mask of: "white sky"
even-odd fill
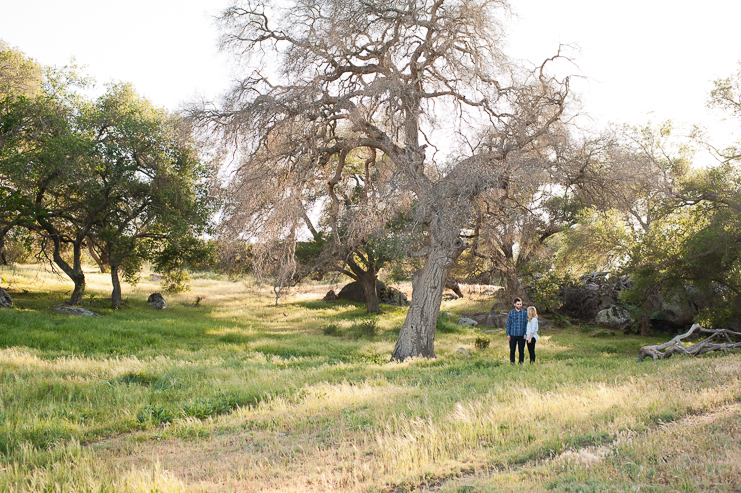
[[[741,37],[738,27],[741,16],[741,0],[623,0],[616,2],[589,0],[512,0],[512,7],[520,17],[509,22],[509,54],[535,62],[555,53],[560,43],[579,46],[579,51],[571,52],[577,65],[569,69],[586,77],[573,82],[573,88],[580,93],[585,112],[600,126],[608,122],[640,124],[650,119],[655,122],[670,118],[681,123],[707,123],[720,121],[719,115],[710,117],[704,105],[715,78],[731,76],[741,60]],[[217,52],[217,33],[212,19],[230,0],[0,0],[0,38],[46,65],[65,65],[73,56],[101,84],[114,80],[131,81],[138,91],[158,105],[174,109],[197,94],[215,97],[229,85],[229,71],[225,58]]]

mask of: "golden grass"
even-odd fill
[[[362,306],[316,304],[328,287],[317,285],[295,290],[275,308],[267,287],[195,277],[191,292],[166,296],[173,309],[167,314],[146,313],[141,323],[205,324],[183,347],[176,328],[139,353],[78,355],[18,346],[0,348],[1,413],[11,421],[6,429],[15,433],[44,432],[44,426],[68,426],[72,437],[49,442],[43,449],[23,441],[1,464],[0,483],[10,491],[224,492],[229,491],[339,492],[429,490],[458,491],[701,491],[704,483],[711,491],[730,491],[741,482],[741,408],[741,354],[638,363],[622,348],[639,347],[641,338],[619,338],[599,342],[575,330],[550,330],[541,337],[537,366],[509,366],[505,337],[470,328],[438,336],[436,343],[437,360],[414,359],[401,364],[387,362],[404,312],[390,308],[377,320],[382,336],[358,341],[325,337],[321,328],[331,323],[347,328],[364,316]],[[136,412],[145,405],[182,407],[219,398],[237,389],[255,389],[260,397],[250,403],[199,418],[184,413],[162,423],[136,420]],[[1,273],[14,291],[49,291],[60,299],[67,283],[45,273],[20,269]],[[112,324],[137,322],[140,307],[104,319],[101,332],[118,328]],[[124,292],[140,305],[159,284],[145,280]],[[446,300],[443,311],[471,312],[489,301]],[[88,273],[88,291],[102,298],[107,289],[107,276]],[[493,340],[489,350],[475,351],[473,341],[484,334]],[[11,405],[10,396],[22,396],[30,406],[21,413]],[[55,331],[57,318],[42,318],[41,331]],[[124,378],[142,379],[146,385],[120,383]],[[455,353],[460,346],[471,350],[471,359]],[[185,307],[197,297],[203,298],[198,308]],[[92,405],[98,400],[111,408],[106,412]],[[82,398],[94,402],[73,409]],[[302,349],[311,350],[304,356],[293,354]]]

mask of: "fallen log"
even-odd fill
[[[689,331],[684,334],[678,335],[669,341],[660,345],[644,346],[639,350],[638,359],[640,363],[645,357],[650,357],[654,360],[668,358],[675,354],[694,356],[699,356],[706,353],[716,351],[722,351],[727,352],[732,349],[741,349],[741,341],[735,343],[730,336],[741,337],[741,333],[728,330],[729,329],[710,329],[704,328],[698,324],[693,324]],[[712,334],[696,344],[686,347],[681,341],[690,336],[696,331]],[[728,342],[717,342],[723,340]]]

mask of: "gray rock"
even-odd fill
[[[64,305],[53,308],[56,312],[75,316],[90,317],[100,317],[100,315],[96,313],[85,308],[74,306],[68,306]]]
[[[485,325],[489,327],[506,328],[506,324],[508,316],[508,312],[497,314],[495,310],[492,310],[487,316],[486,320]],[[539,328],[549,328],[553,326],[552,322],[542,317],[538,317]]]
[[[168,305],[163,296],[159,293],[152,293],[148,298],[148,304],[156,309],[160,310],[167,309]]]
[[[470,357],[470,355],[469,351],[464,348],[461,347],[456,350],[457,353],[462,355],[466,357]]]
[[[377,281],[376,288],[377,293],[380,303],[402,306],[407,306],[409,303],[407,297],[401,292],[391,287],[387,286],[382,281]],[[353,282],[344,286],[337,295],[337,298],[351,301],[364,303],[366,302],[364,289],[359,282]]]
[[[330,290],[325,296],[322,301],[328,302],[337,300],[338,298],[334,290]]]
[[[14,306],[13,301],[9,294],[2,288],[0,286],[0,307],[11,308]]]
[[[477,326],[478,322],[470,318],[464,317],[462,317],[458,319],[457,323],[461,325],[468,326]]]
[[[687,297],[682,297],[678,296],[664,297],[660,293],[647,302],[647,309],[654,311],[658,311],[662,320],[667,321],[679,327],[683,327],[690,326],[702,307],[706,306],[706,301],[703,293],[691,292],[687,289]]]
[[[595,322],[600,325],[616,328],[622,328],[627,324],[633,323],[633,320],[630,316],[629,312],[624,308],[617,305],[611,305],[610,307],[598,312],[595,318]]]
[[[493,310],[488,314],[485,325],[491,327],[505,328],[507,319],[508,313],[502,313],[498,314]]]

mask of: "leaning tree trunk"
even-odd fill
[[[53,252],[52,257],[54,262],[74,283],[74,289],[70,298],[69,304],[74,305],[80,305],[85,292],[85,277],[82,268],[82,257],[81,252],[83,242],[86,236],[86,232],[80,232],[72,243],[73,247],[73,265],[71,266],[65,261],[61,254],[62,244],[62,236],[52,223],[37,217],[37,220],[41,226],[48,234],[47,239],[52,241],[53,245]]]
[[[119,267],[118,263],[110,263],[110,272],[112,284],[113,289],[112,290],[111,300],[113,309],[120,309],[122,302],[122,293],[120,281],[118,273]]]
[[[90,255],[98,266],[101,273],[107,273],[109,268],[110,259],[109,256],[106,252],[101,250],[100,256],[96,251],[96,247],[91,243],[88,249]]]
[[[407,358],[419,356],[430,358],[435,358],[434,343],[436,327],[446,280],[450,270],[465,246],[456,233],[455,237],[452,241],[444,242],[435,242],[434,234],[427,259],[422,269],[416,272],[412,279],[412,301],[391,358],[392,361],[403,361]]]

